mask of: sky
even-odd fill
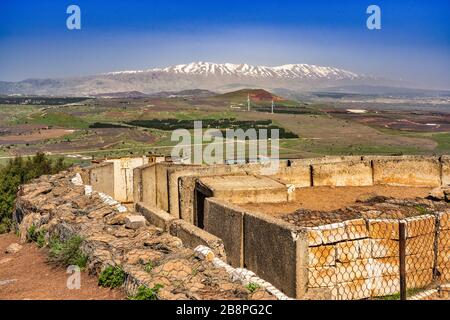
[[[326,0],[303,1],[299,0],[175,0],[120,1],[106,0],[0,0],[0,81],[18,81],[30,78],[49,78],[88,75],[112,71],[146,69],[196,61],[243,63],[271,66],[295,63],[304,63],[337,67],[363,74],[410,82],[426,88],[450,89],[450,0],[425,1],[409,0],[387,1],[344,0],[340,1]],[[77,4],[81,10],[81,30],[68,30],[66,26],[67,6]],[[381,30],[369,30],[366,26],[367,6],[377,4],[381,9]]]

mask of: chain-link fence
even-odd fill
[[[395,219],[375,218],[369,215],[353,214],[349,220],[319,226],[307,227],[309,241],[308,290],[328,290],[330,298],[341,300],[370,299],[406,299],[424,291],[432,289],[436,291],[448,290],[446,284],[450,283],[450,212],[442,213],[427,213],[420,215],[413,215]]]

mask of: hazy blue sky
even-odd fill
[[[45,78],[84,75],[120,70],[145,69],[195,61],[225,62],[259,64],[270,66],[291,63],[306,63],[339,67],[360,73],[411,81],[427,87],[450,88],[450,1],[417,1],[411,0],[395,1],[327,1],[323,0],[307,1],[189,0],[150,0],[146,1],[132,0],[121,1],[91,0],[0,0],[0,80],[15,81],[33,77]],[[378,4],[382,10],[382,30],[372,32],[366,28],[366,8],[371,4]],[[82,12],[82,30],[69,31],[66,27],[66,9],[71,4],[79,5]]]

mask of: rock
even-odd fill
[[[113,211],[111,208],[106,207],[96,210],[93,211],[88,214],[88,217],[94,219],[101,219],[106,216],[114,212]]]
[[[10,279],[6,280],[0,280],[0,286],[6,285],[12,283],[16,282],[18,280],[16,279]]]
[[[153,269],[153,273],[163,275],[173,279],[181,280],[185,280],[188,276],[192,275],[193,271],[191,267],[184,260],[178,259],[174,259],[176,260],[171,260]]]
[[[125,219],[126,228],[133,229],[135,230],[145,226],[146,224],[146,220],[144,216],[134,215],[129,215],[131,216],[127,216]]]
[[[430,193],[428,197],[430,199],[437,200],[441,201],[445,199],[444,189],[442,187],[438,187],[438,188],[433,189]]]
[[[144,265],[151,261],[153,262],[158,260],[162,258],[162,254],[156,251],[149,249],[134,249],[130,251],[125,255],[126,262],[133,265],[136,264],[144,264]]]
[[[106,224],[111,225],[123,225],[126,223],[125,219],[131,214],[127,213],[118,213],[108,217],[106,221]]]
[[[14,254],[18,252],[22,249],[22,246],[20,244],[16,243],[14,243],[10,244],[6,249],[5,252],[9,254]]]
[[[0,265],[5,264],[13,260],[10,258],[2,258],[4,259],[0,259]]]
[[[275,300],[276,298],[266,291],[264,290],[260,290],[255,292],[251,295],[251,299],[254,300]]]

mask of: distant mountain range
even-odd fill
[[[254,66],[246,64],[220,64],[204,62],[194,62],[194,63],[171,66],[163,69],[156,69],[114,72],[89,76],[53,79],[29,79],[18,82],[0,82],[0,94],[51,95],[90,96],[129,92],[132,96],[138,93],[149,94],[197,89],[223,92],[245,88],[285,89],[299,92],[349,86],[355,88],[363,86],[397,86],[402,85],[391,81],[358,74],[345,70],[336,68],[304,64],[291,64],[274,67],[260,66]]]

